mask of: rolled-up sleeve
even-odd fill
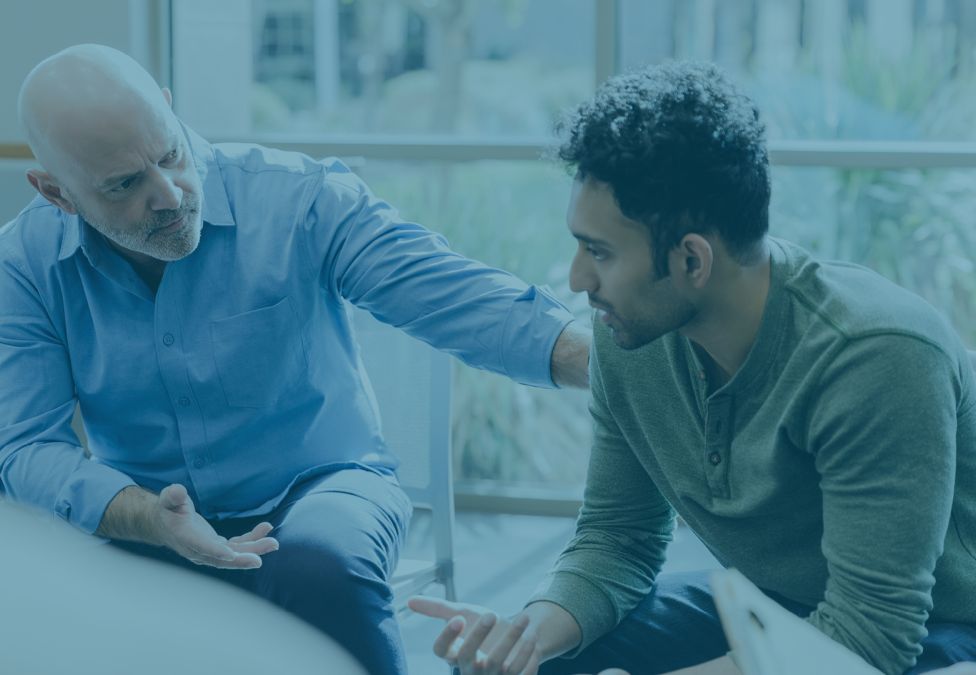
[[[68,354],[28,276],[9,249],[0,248],[0,489],[10,498],[54,513],[85,532],[91,533],[96,530],[108,504],[121,489],[134,483],[128,476],[87,458],[70,425],[75,406],[74,390]]]
[[[311,264],[323,287],[373,314],[378,319],[455,356],[471,366],[502,374],[524,384],[552,388],[551,355],[558,336],[573,317],[545,287],[530,286],[508,273],[461,256],[450,249],[445,239],[417,224],[403,220],[394,208],[374,196],[360,179],[338,162],[323,167],[322,179],[310,189],[304,224]]]

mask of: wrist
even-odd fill
[[[530,619],[526,631],[532,631],[536,634],[537,644],[541,658],[540,663],[564,654],[576,648],[582,640],[582,632],[576,619],[565,609],[559,605],[548,601],[537,601],[526,606],[519,615],[525,615]]]
[[[554,384],[561,387],[570,387],[585,388],[589,386],[588,366],[591,334],[580,326],[578,321],[573,320],[565,326],[555,342],[551,357],[551,373]]]
[[[132,541],[154,545],[164,545],[159,532],[159,521],[158,517],[159,499],[157,495],[137,486],[129,486],[120,491],[109,504],[95,534],[106,538]]]

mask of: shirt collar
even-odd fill
[[[204,223],[216,226],[234,226],[235,224],[217,158],[213,146],[180,121],[202,184],[202,218]],[[64,223],[64,233],[58,260],[65,260],[81,248],[91,260],[93,253],[92,243],[94,234],[78,214],[61,213]]]
[[[194,131],[181,122],[184,131],[200,176],[202,185],[203,201],[202,219],[206,223],[218,226],[231,226],[235,225],[219,164],[213,146]]]

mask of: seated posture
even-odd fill
[[[578,530],[529,604],[510,621],[470,608],[459,620],[454,606],[427,599],[412,600],[414,609],[448,620],[434,651],[477,673],[591,673],[614,666],[635,674],[669,672],[735,672],[705,574],[660,574],[678,513],[724,566],[736,568],[775,600],[888,675],[926,670],[976,657],[976,383],[969,356],[955,333],[929,304],[868,270],[853,264],[819,261],[796,245],[767,236],[770,183],[764,129],[755,106],[711,65],[674,63],[614,78],[569,121],[560,156],[576,169],[567,225],[579,244],[571,269],[572,289],[586,293],[597,314],[590,368],[594,440]]]
[[[366,378],[346,307],[348,302],[472,364],[536,386],[586,383],[589,336],[568,326],[572,316],[544,291],[451,252],[442,238],[401,218],[342,164],[245,144],[211,145],[182,124],[170,108],[170,95],[130,58],[106,47],[82,44],[47,58],[30,73],[20,91],[19,113],[40,168],[27,174],[40,195],[0,231],[0,486],[8,498],[45,508],[86,532],[97,534],[135,551],[206,571],[267,598],[328,633],[374,674],[406,671],[388,585],[412,507],[397,482],[395,450],[384,443],[372,390]],[[87,458],[69,424],[79,403],[91,453]]]

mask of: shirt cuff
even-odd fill
[[[501,361],[508,376],[522,384],[546,388],[555,388],[551,370],[552,353],[557,339],[564,329],[575,317],[557,300],[547,286],[530,286],[517,297],[506,318],[503,330]]]
[[[68,480],[58,493],[55,505],[55,513],[70,524],[89,534],[93,534],[97,529],[109,504],[117,494],[127,487],[137,485],[130,477],[116,470],[91,460],[82,462],[71,474]]]
[[[565,658],[573,658],[593,642],[614,628],[617,624],[616,613],[613,603],[606,593],[593,583],[576,574],[569,572],[553,572],[543,583],[543,587],[531,597],[527,604],[543,601],[554,603],[570,613],[580,627],[581,633],[581,641],[577,647],[561,656]]]

